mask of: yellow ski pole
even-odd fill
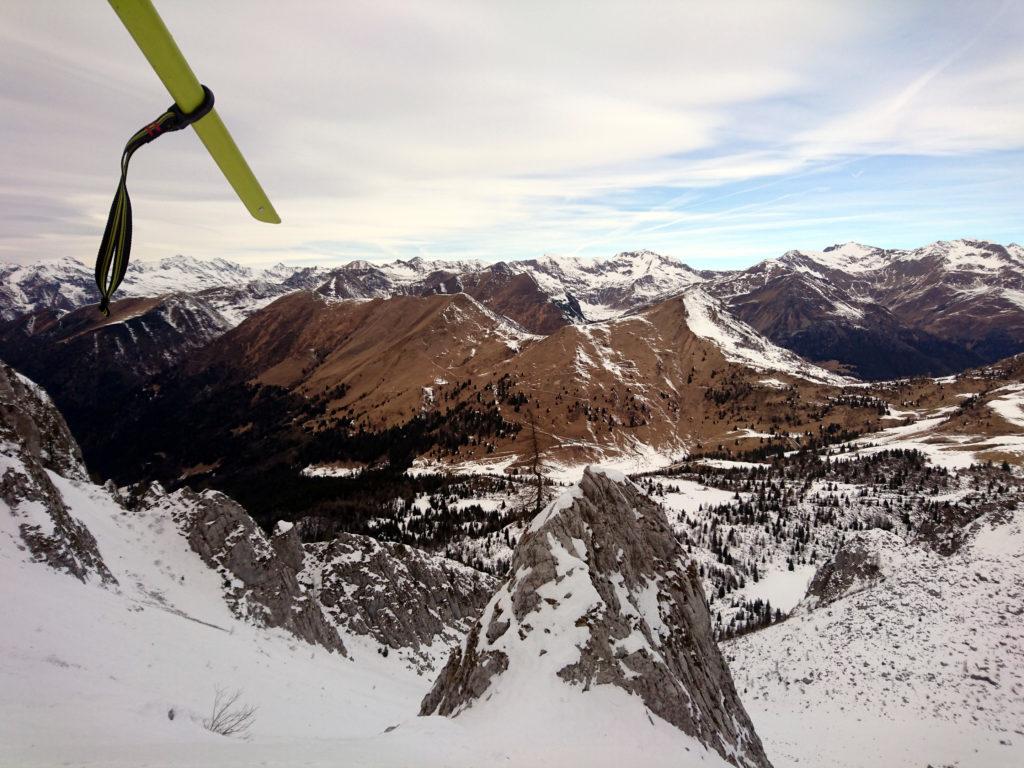
[[[100,311],[109,315],[109,304],[113,294],[123,279],[128,267],[132,238],[132,208],[127,186],[127,176],[130,159],[137,150],[165,133],[181,130],[191,125],[238,196],[256,219],[270,223],[280,223],[280,218],[215,110],[213,93],[199,82],[152,4],[151,0],[108,0],[173,98],[175,103],[156,119],[135,133],[129,140],[122,154],[120,181],[112,203],[97,257],[95,275],[101,298]]]
[[[196,109],[204,101],[204,91],[184,56],[150,0],[108,0],[111,6],[135,41],[179,108],[186,114]],[[216,111],[212,111],[192,126],[229,183],[255,219],[268,223],[280,223],[280,218]]]

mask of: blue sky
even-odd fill
[[[130,183],[135,211],[135,258],[152,259],[179,253],[258,264],[408,257],[520,259],[545,253],[601,256],[641,247],[677,256],[698,267],[740,267],[794,248],[814,249],[851,240],[887,247],[911,247],[958,237],[1024,241],[1024,2],[693,3],[513,2],[309,2],[285,11],[277,3],[164,1],[156,4],[201,78],[215,89],[220,111],[285,220],[276,228],[249,220],[192,133],[173,135],[143,149],[134,161]],[[164,109],[169,99],[112,12],[101,3],[7,1],[0,25],[0,98],[6,117],[0,124],[0,260],[26,261],[63,256],[92,260],[114,187],[120,147],[131,132]]]

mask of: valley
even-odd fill
[[[962,242],[902,253],[842,247],[723,275],[698,272],[643,251],[598,262],[548,258],[498,265],[418,261],[262,272],[226,264],[139,266],[109,318],[99,318],[72,266],[9,271],[1,291],[8,320],[0,331],[3,472],[0,565],[6,582],[3,681],[0,764],[164,765],[333,764],[376,766],[510,764],[620,765],[641,755],[648,765],[825,766],[1016,766],[1024,743],[1024,644],[1019,617],[1024,584],[1024,356],[996,343],[991,305],[944,304],[961,331],[953,351],[927,336],[954,338],[934,316],[907,336],[863,324],[883,297],[893,318],[922,277],[895,288],[908,263],[948,264],[950,292],[983,267],[996,275],[1020,248]],[[859,348],[873,332],[902,344],[885,376],[872,376],[833,344],[818,356],[745,310],[746,295],[764,306],[760,271],[831,282],[826,315],[851,321]],[[209,732],[209,709],[218,691],[235,691],[257,710],[244,739]],[[74,724],[60,739],[48,738],[51,718]],[[790,327],[823,325],[812,312]],[[98,705],[82,716],[85,691]]]

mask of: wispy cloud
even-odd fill
[[[261,262],[424,255],[511,258],[554,252],[600,255],[627,248],[652,247],[704,265],[746,263],[789,248],[856,238],[886,245],[965,235],[1021,240],[1019,176],[1024,162],[1024,6],[1011,2],[962,4],[734,3],[713,6],[674,3],[528,2],[503,4],[371,2],[307,3],[283,13],[278,3],[163,3],[159,7],[197,71],[217,92],[219,108],[285,220],[273,228],[250,221],[192,135],[173,135],[139,153],[130,183],[136,204],[138,257],[158,257],[180,252]],[[0,258],[92,257],[113,189],[119,147],[130,132],[166,105],[167,97],[111,11],[97,5],[25,2],[9,2],[0,29],[3,168],[0,172]]]

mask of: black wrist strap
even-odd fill
[[[186,115],[175,103],[155,120],[136,132],[128,141],[122,154],[120,181],[112,203],[96,260],[95,276],[101,299],[99,310],[109,316],[109,305],[112,295],[124,278],[130,257],[132,233],[132,208],[126,184],[129,161],[136,150],[166,133],[183,129],[207,115],[214,107],[214,96],[211,90],[203,85],[204,99],[196,109]]]

